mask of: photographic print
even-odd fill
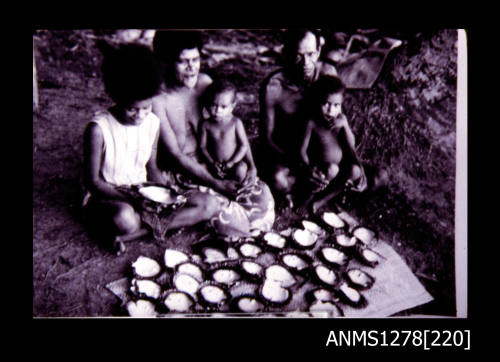
[[[33,317],[240,318],[373,318],[439,316],[467,318],[466,161],[466,84],[460,83],[460,54],[464,54],[466,33],[455,28],[412,31],[376,29],[286,29],[39,29],[33,32]]]

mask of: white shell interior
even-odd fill
[[[207,302],[211,303],[216,304],[220,303],[226,299],[226,295],[223,290],[216,286],[211,285],[207,285],[202,288],[200,292],[203,297]]]
[[[164,303],[170,311],[181,312],[187,312],[192,307],[193,303],[186,294],[179,292],[172,292],[167,295],[164,301]]]
[[[226,260],[226,255],[222,252],[219,250],[212,248],[205,248],[203,249],[203,253],[205,256],[205,262],[209,263],[213,263]]]
[[[356,244],[357,240],[355,237],[349,237],[348,235],[344,234],[340,234],[336,236],[337,243],[339,244],[339,245],[348,247],[353,246]]]
[[[251,297],[242,297],[242,298],[238,300],[238,305],[239,309],[245,312],[249,312],[249,313],[258,311],[262,308],[262,304],[260,303],[255,299]]]
[[[352,301],[356,303],[357,302],[360,300],[361,296],[359,292],[353,288],[349,287],[347,284],[343,283],[340,287],[340,290]]]
[[[241,245],[240,250],[241,254],[246,257],[257,257],[261,252],[262,251],[261,248],[255,245],[247,243]]]
[[[299,270],[304,268],[308,266],[308,265],[300,256],[293,254],[287,254],[283,256],[283,262],[290,267]]]
[[[176,289],[183,291],[193,296],[194,296],[198,288],[200,283],[194,278],[190,275],[182,273],[178,273],[174,276],[173,281],[173,283]]]
[[[261,293],[264,298],[273,302],[280,303],[286,301],[289,296],[289,292],[288,289],[282,287],[281,283],[270,279],[266,279],[263,283]]]
[[[296,281],[293,275],[285,268],[280,265],[275,264],[266,268],[266,273],[265,271],[266,278],[280,283],[284,287],[288,287],[296,283]]]
[[[258,274],[262,271],[262,267],[260,264],[248,261],[244,261],[243,263],[242,261],[242,266],[245,271],[251,274]]]
[[[322,214],[322,219],[329,225],[335,228],[341,228],[345,226],[345,225],[344,221],[333,212],[326,212]]]
[[[321,251],[325,259],[330,262],[338,264],[344,264],[347,260],[347,255],[342,252],[341,251],[334,248],[328,247],[324,247]]]
[[[197,265],[187,262],[178,265],[177,272],[187,274],[193,277],[199,281],[201,282],[203,279],[203,274],[201,270]]]
[[[364,257],[370,262],[377,262],[379,259],[377,254],[371,250],[369,249],[364,249],[362,252]]]
[[[307,230],[302,229],[298,229],[294,231],[292,235],[293,239],[301,245],[306,246],[310,246],[314,244],[317,240],[318,239],[318,235],[311,232]]]
[[[348,276],[352,282],[353,282],[360,285],[367,286],[370,284],[371,280],[370,276],[361,270],[359,269],[353,269],[348,271]]]
[[[173,202],[174,200],[169,189],[163,187],[157,186],[146,186],[142,187],[138,190],[141,195],[155,202],[168,204]]]
[[[320,226],[312,222],[307,220],[303,220],[302,223],[302,224],[306,230],[308,230],[319,235],[323,233],[324,231]]]
[[[150,280],[138,280],[134,279],[131,283],[132,284],[131,289],[133,291],[137,293],[143,294],[151,298],[152,298],[156,299],[160,297],[161,291],[161,287],[156,283]]]
[[[286,242],[286,239],[280,235],[275,233],[269,232],[264,235],[264,239],[267,243],[269,245],[278,248],[283,248]]]
[[[135,273],[140,276],[147,278],[156,276],[160,272],[161,268],[158,262],[150,258],[143,256],[139,256],[136,261],[132,265]]]
[[[213,280],[220,283],[227,284],[231,284],[240,279],[240,278],[239,274],[235,271],[231,269],[220,269],[215,271],[212,275]]]
[[[353,231],[353,235],[356,237],[365,244],[370,244],[375,236],[375,232],[367,228],[363,227],[359,227]]]
[[[135,301],[131,301],[127,303],[126,307],[128,312],[131,317],[155,317],[157,313],[156,313],[154,305],[149,301],[145,300],[139,300]]]
[[[328,301],[333,299],[334,297],[333,293],[325,289],[317,289],[319,290],[315,290],[313,296],[314,294],[315,299],[323,301]]]
[[[334,304],[330,302],[326,302],[319,300],[317,300],[310,305],[309,310],[309,311],[313,312],[317,312],[326,311],[332,313],[333,316],[339,316],[340,314],[339,308]]]
[[[332,270],[323,265],[318,265],[315,269],[315,271],[317,275],[320,279],[321,280],[326,283],[332,285],[336,282],[337,278],[337,277],[336,273]]]
[[[164,255],[164,262],[167,268],[174,268],[176,265],[189,259],[188,255],[180,251],[173,249],[166,249]]]

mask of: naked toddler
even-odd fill
[[[255,181],[257,173],[247,136],[242,121],[233,115],[233,111],[236,105],[236,89],[234,85],[228,81],[224,80],[216,80],[208,87],[202,97],[202,107],[208,111],[209,116],[202,123],[200,129],[200,147],[202,155],[216,176],[223,179],[229,178],[234,179],[243,184],[249,184]]]

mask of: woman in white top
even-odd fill
[[[115,104],[107,110],[98,112],[87,126],[84,135],[84,185],[88,191],[84,202],[90,221],[102,232],[116,236],[136,233],[141,227],[141,216],[133,206],[134,202],[127,193],[120,191],[120,187],[140,184],[149,181],[166,184],[165,175],[158,170],[156,157],[160,122],[157,116],[152,113],[152,99],[158,92],[162,79],[160,67],[149,49],[143,46],[135,44],[122,45],[118,50],[106,44],[99,44],[104,56],[102,68],[104,84],[106,91]],[[205,196],[191,194],[185,206],[173,215],[168,228],[172,229],[193,224],[212,218],[210,202]]]

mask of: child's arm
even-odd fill
[[[355,137],[344,115],[345,122],[343,122],[340,134],[340,140],[346,149],[348,154],[351,159],[353,163],[359,167],[361,173],[360,180],[357,187],[360,191],[364,190],[367,186],[367,181],[364,169],[363,164],[360,159],[356,152],[355,147]]]
[[[101,128],[98,124],[91,122],[84,131],[84,171],[83,180],[86,188],[94,195],[101,198],[125,201],[128,201],[126,196],[115,188],[112,184],[108,183],[101,178],[102,151],[104,143],[104,139]]]
[[[250,147],[249,146],[248,140],[242,121],[238,119],[235,122],[235,128],[237,148],[233,155],[226,163],[227,167],[231,168],[237,163],[244,159],[248,152]]]
[[[354,151],[355,149],[355,136],[351,129],[346,116],[343,113],[338,123],[339,128],[344,128],[345,132],[346,139],[350,148]]]

